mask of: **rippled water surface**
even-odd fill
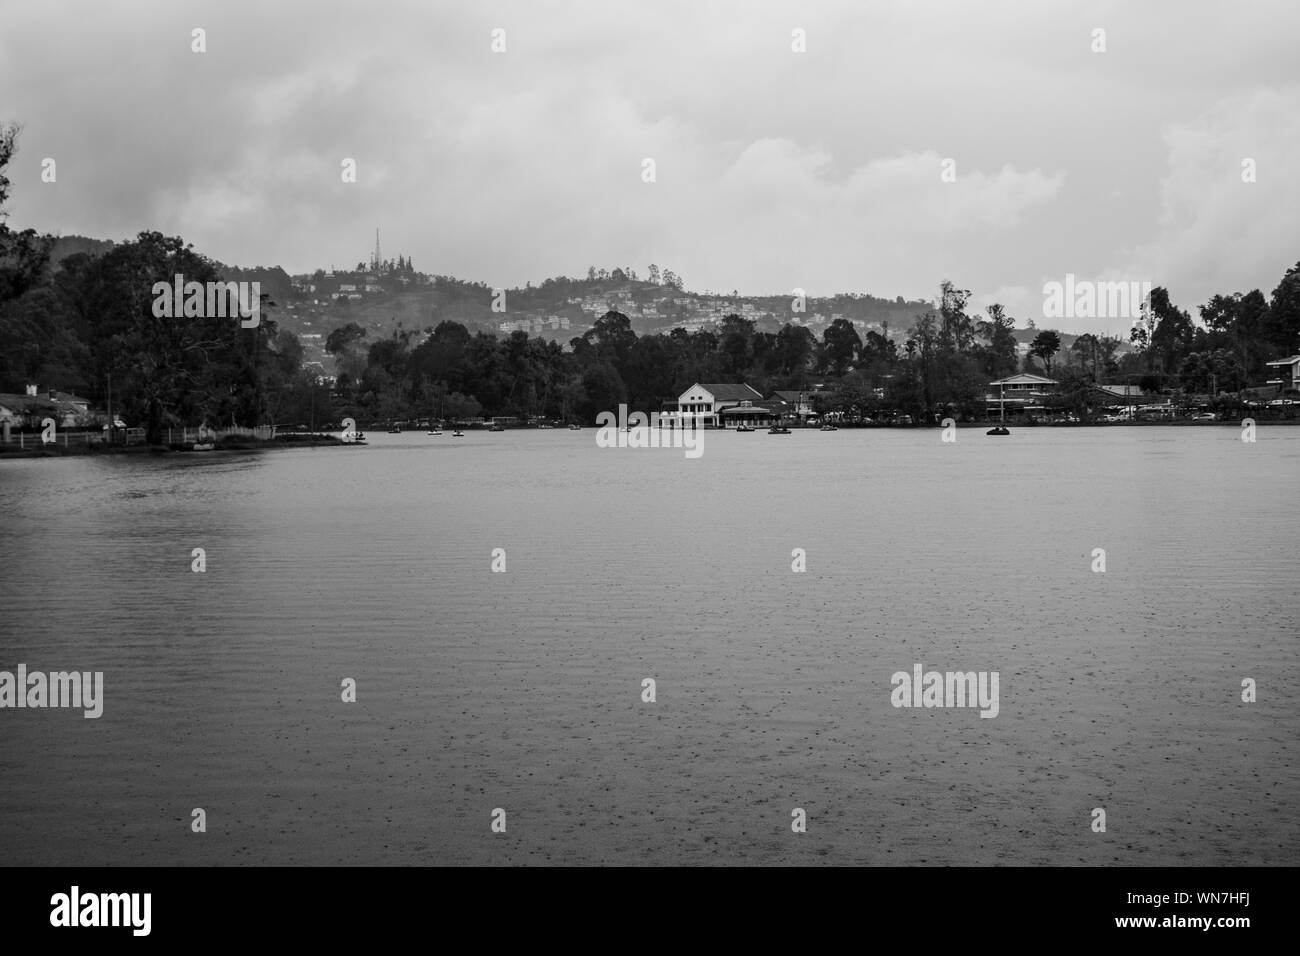
[[[944,446],[934,430],[706,434],[702,458],[669,449],[597,449],[594,431],[372,435],[369,447],[0,462],[0,669],[104,671],[104,716],[90,721],[74,710],[0,709],[0,846],[8,863],[957,863],[1300,863],[1299,429],[1263,428],[1252,446],[1233,428],[1021,429],[1001,440],[973,430]],[[890,676],[919,662],[927,669],[1000,672],[1000,711],[892,708]],[[808,833],[791,833],[792,808],[807,809]],[[207,811],[207,833],[189,831],[194,807]],[[1245,677],[1258,681],[1258,702],[1240,701]],[[791,572],[792,549],[806,549],[807,573]],[[356,679],[357,703],[342,703],[340,682]],[[1094,807],[1107,810],[1107,832],[1090,831]],[[507,810],[507,833],[489,830],[496,807]],[[490,571],[492,549],[506,550],[506,573]],[[644,677],[656,680],[657,702],[641,702]],[[202,547],[208,570],[193,574],[191,550]],[[1106,549],[1106,573],[1093,573],[1093,548]]]

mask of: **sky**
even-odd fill
[[[0,120],[23,124],[8,211],[10,226],[120,240],[147,229],[181,236],[206,255],[235,266],[280,265],[293,274],[368,260],[379,228],[385,257],[410,256],[418,270],[509,287],[603,267],[672,268],[691,290],[751,294],[857,292],[932,299],[944,278],[969,291],[977,308],[1000,301],[1015,318],[1044,324],[1044,283],[1075,280],[1145,282],[1168,287],[1175,303],[1192,312],[1212,294],[1271,289],[1300,256],[1300,6],[1295,0],[1052,2],[826,0],[501,2],[77,2],[0,0]],[[1131,320],[1111,317],[1049,321],[1066,331],[1123,333]],[[346,159],[356,161],[356,182],[343,182]],[[54,182],[41,181],[44,160],[54,159]],[[195,28],[205,31],[205,52],[193,52]]]

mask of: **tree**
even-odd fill
[[[1029,353],[1041,359],[1044,363],[1049,378],[1052,372],[1052,358],[1061,348],[1060,336],[1057,332],[1049,330],[1041,330],[1031,343]]]
[[[1150,314],[1155,326],[1150,333],[1150,349],[1160,361],[1162,372],[1176,368],[1190,349],[1194,338],[1194,328],[1188,313],[1175,307],[1169,299],[1168,290],[1163,287],[1155,287],[1150,294]]]
[[[779,368],[785,374],[804,371],[814,350],[815,340],[813,334],[808,328],[787,323],[776,333],[776,351],[779,358]]]
[[[580,409],[581,417],[587,421],[593,421],[601,411],[616,411],[619,405],[627,402],[627,388],[617,370],[609,362],[600,362],[587,369],[582,376],[583,398]]]
[[[583,337],[595,347],[599,356],[620,366],[626,361],[629,352],[637,337],[627,316],[615,310],[610,310],[594,323],[592,328]]]
[[[1244,376],[1235,356],[1226,350],[1219,349],[1204,353],[1196,352],[1189,353],[1183,361],[1179,370],[1179,380],[1184,391],[1191,393],[1209,394],[1213,398],[1221,390],[1235,391],[1245,385]]]
[[[21,295],[41,281],[48,261],[51,242],[48,237],[39,236],[32,228],[16,233],[6,225],[6,208],[11,184],[4,171],[16,151],[19,127],[11,124],[0,124],[0,305]]]
[[[460,421],[481,416],[483,412],[482,404],[473,396],[465,396],[458,392],[454,392],[446,396],[443,408],[445,416],[455,421]]]
[[[1300,261],[1290,268],[1273,291],[1265,324],[1265,330],[1268,343],[1279,356],[1293,354],[1300,349]]]
[[[1257,288],[1246,294],[1215,295],[1198,310],[1207,329],[1206,344],[1213,348],[1226,348],[1231,349],[1239,365],[1243,378],[1248,382],[1262,376],[1264,364],[1272,356],[1269,351],[1267,331],[1271,312],[1268,302]]]
[[[1091,333],[1085,333],[1078,336],[1070,348],[1079,358],[1081,365],[1091,373],[1094,381],[1098,381],[1098,362],[1100,351],[1100,343],[1098,337]]]
[[[97,382],[112,372],[115,397],[119,396],[129,414],[144,420],[149,443],[160,443],[164,426],[198,418],[248,425],[262,422],[265,378],[275,365],[263,369],[260,357],[273,349],[278,328],[264,313],[258,326],[245,330],[236,318],[221,316],[155,316],[153,284],[171,285],[176,274],[200,285],[222,279],[214,264],[177,238],[144,231],[133,241],[119,245],[97,260],[79,262],[62,287],[77,310],[81,334],[91,357],[87,378]]]
[[[1102,335],[1097,339],[1097,352],[1102,372],[1106,378],[1113,376],[1118,370],[1116,358],[1119,349],[1123,344],[1123,340],[1116,336]]]
[[[910,378],[916,383],[918,396],[925,407],[912,413],[922,415],[925,422],[930,420],[938,389],[937,373],[938,347],[938,317],[932,311],[918,315],[909,331],[909,335],[905,348],[908,357]]]
[[[860,337],[851,322],[841,318],[833,321],[823,333],[823,349],[828,364],[833,367],[836,374],[843,374],[844,370],[861,350],[862,342]]]
[[[724,371],[729,375],[739,374],[747,368],[750,356],[751,341],[755,334],[755,322],[745,319],[735,314],[729,314],[720,322],[719,333],[721,347],[727,367]]]
[[[653,263],[648,268],[648,276],[650,283],[659,284],[660,280],[660,272],[659,267]]]
[[[1015,320],[1005,314],[1004,308],[999,304],[992,304],[987,309],[988,319],[979,321],[976,325],[976,332],[985,338],[987,343],[983,353],[982,370],[987,377],[994,379],[1004,378],[1015,373],[1017,362],[1017,344],[1014,334]]]
[[[332,355],[337,355],[346,351],[355,344],[359,344],[367,335],[367,330],[356,323],[351,322],[330,332],[327,337],[324,348],[326,352]]]

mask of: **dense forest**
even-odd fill
[[[277,324],[275,296],[263,293],[262,322],[254,329],[224,318],[159,318],[153,314],[151,287],[178,274],[201,283],[239,276],[175,238],[150,231],[111,247],[75,251],[53,264],[49,239],[32,231],[12,232],[0,217],[0,392],[18,392],[29,382],[80,393],[102,408],[111,388],[115,408],[155,439],[170,425],[326,424],[350,416],[362,422],[506,415],[591,422],[597,413],[623,404],[654,411],[696,382],[746,382],[762,392],[835,384],[820,400],[822,411],[853,410],[866,414],[906,413],[923,422],[947,413],[973,419],[982,416],[987,382],[1023,369],[1050,375],[1063,383],[1058,401],[1081,408],[1090,382],[1128,382],[1152,392],[1223,393],[1223,402],[1266,379],[1265,362],[1294,352],[1300,339],[1300,263],[1288,270],[1267,299],[1261,291],[1216,295],[1199,307],[1199,323],[1172,303],[1165,288],[1155,288],[1128,341],[1084,334],[1063,351],[1059,332],[1038,330],[1027,355],[1018,356],[1015,320],[997,304],[972,315],[969,291],[942,281],[937,305],[916,314],[904,338],[885,328],[864,332],[844,318],[829,323],[819,339],[804,325],[787,322],[775,332],[761,331],[753,320],[730,314],[712,329],[637,335],[628,316],[611,310],[566,346],[518,331],[503,338],[445,318],[418,331],[401,326],[378,340],[354,322],[330,330],[324,348],[336,365],[336,380],[304,367],[301,343]],[[14,129],[0,130],[0,215],[10,190],[3,171],[14,150]],[[491,292],[466,283],[466,294]]]

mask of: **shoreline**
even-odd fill
[[[300,439],[283,436],[267,441],[245,439],[220,443],[210,449],[196,450],[191,442],[156,445],[140,444],[125,445],[101,443],[37,444],[22,448],[12,443],[8,446],[0,445],[0,461],[11,459],[86,457],[105,455],[114,456],[122,455],[163,457],[175,454],[217,454],[222,452],[257,453],[303,447],[366,447],[367,441],[345,442],[336,437],[319,435],[305,435]]]
[[[0,461],[15,459],[82,457],[101,455],[168,456],[174,454],[214,454],[223,452],[258,453],[301,447],[367,447],[368,441],[343,442],[340,438],[316,434],[298,436],[291,433],[268,441],[242,440],[223,443],[212,449],[196,450],[190,444],[154,445],[108,445],[103,443],[37,444],[19,448],[16,444],[0,445]],[[1153,427],[1242,428],[1242,421],[1222,421],[1057,422],[1005,423],[1009,429],[1149,428]],[[857,424],[836,422],[836,430],[930,430],[944,428],[941,424],[896,425],[884,423]],[[1300,426],[1300,418],[1255,419],[1255,426]],[[966,430],[994,427],[1002,423],[992,421],[957,422],[955,428]],[[550,430],[567,433],[567,429],[507,428],[503,432],[537,432]],[[790,431],[820,431],[822,427],[790,424]],[[707,428],[706,431],[734,431],[734,428]],[[754,431],[766,431],[766,425]]]

